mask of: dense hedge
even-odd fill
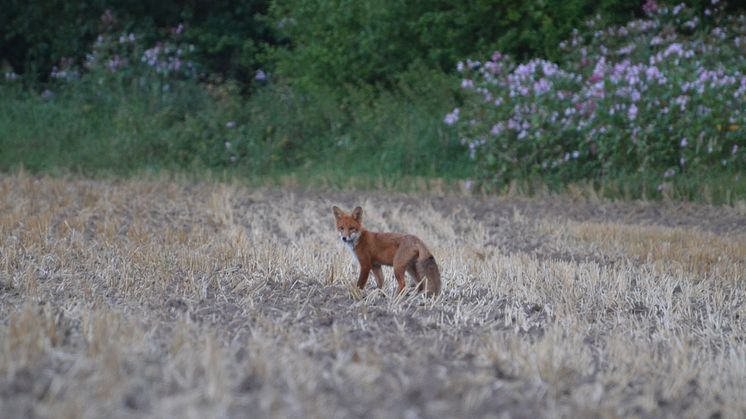
[[[53,67],[66,58],[81,64],[104,26],[110,26],[103,16],[111,16],[116,30],[125,33],[135,33],[151,41],[159,40],[165,33],[181,24],[186,28],[184,36],[197,47],[197,58],[206,72],[240,80],[249,80],[260,64],[268,45],[280,45],[273,36],[272,25],[266,18],[269,2],[265,0],[253,0],[238,2],[227,0],[148,1],[144,0],[88,0],[80,1],[46,0],[29,2],[20,0],[4,0],[0,10],[0,66],[7,66],[6,71],[10,70],[27,75],[28,81],[46,81]]]
[[[556,58],[556,45],[570,34],[571,30],[589,16],[603,12],[619,22],[629,19],[640,6],[638,1],[620,0],[606,0],[599,2],[584,0],[550,0],[539,2],[527,2],[519,0],[477,0],[466,2],[459,0],[376,0],[361,2],[346,0],[284,0],[273,3],[272,15],[282,33],[286,35],[292,48],[279,51],[278,70],[287,77],[313,83],[330,85],[350,83],[386,84],[415,63],[449,72],[460,58],[485,51],[499,49],[520,57],[545,56]]]
[[[0,62],[5,69],[28,75],[27,80],[46,80],[52,68],[66,58],[81,63],[100,30],[102,17],[108,9],[122,32],[135,32],[153,41],[166,31],[183,23],[186,40],[196,45],[197,58],[206,73],[249,82],[256,70],[276,68],[284,77],[317,85],[337,86],[345,83],[389,84],[415,63],[430,68],[450,72],[456,62],[464,57],[498,49],[521,59],[532,57],[558,59],[557,44],[590,17],[600,13],[611,23],[623,22],[641,13],[641,2],[637,0],[548,0],[537,2],[514,0],[390,0],[355,1],[345,0],[254,0],[239,2],[224,0],[151,1],[139,0],[88,0],[72,2],[57,0],[24,1],[4,0],[0,17]],[[711,0],[689,1],[700,9]]]

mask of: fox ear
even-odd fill
[[[359,206],[353,210],[352,215],[353,219],[354,219],[359,222],[362,222],[362,213],[363,211],[361,207]]]
[[[344,213],[339,207],[335,206],[334,205],[332,209],[335,217],[335,219],[337,219],[341,218],[344,214]]]

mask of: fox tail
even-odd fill
[[[418,288],[419,291],[425,291],[426,295],[431,296],[435,296],[439,294],[441,289],[441,281],[439,269],[434,257],[431,254],[429,257],[417,261],[416,268],[419,274],[424,274],[424,278]]]

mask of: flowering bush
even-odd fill
[[[134,33],[118,31],[116,19],[108,9],[101,17],[99,24],[100,32],[83,64],[84,69],[100,83],[107,79],[112,79],[127,83],[137,81],[141,86],[156,82],[164,88],[168,89],[168,82],[196,78],[198,69],[191,57],[195,50],[194,46],[182,41],[184,26],[180,24],[176,27],[169,29],[164,37],[148,48],[141,38]],[[53,70],[49,76],[53,79],[68,81],[80,78],[82,71],[76,67],[72,59],[63,59]]]
[[[746,165],[746,62],[742,58],[746,52],[746,16],[726,17],[718,0],[699,17],[683,5],[664,7],[648,0],[644,7],[645,17],[620,27],[600,28],[600,18],[588,22],[590,36],[585,39],[576,30],[570,40],[559,44],[567,59],[558,64],[538,59],[519,64],[497,52],[484,62],[468,60],[459,64],[457,69],[464,76],[460,86],[465,96],[464,105],[445,116],[444,123],[457,127],[460,138],[477,164],[479,174],[486,180],[501,182],[532,175],[556,175],[566,180],[636,172],[654,173],[661,179],[716,167],[741,171]]]

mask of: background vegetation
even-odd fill
[[[623,0],[530,2],[482,0],[470,2],[381,0],[370,2],[303,0],[233,2],[49,1],[30,4],[6,0],[1,19],[0,57],[4,75],[0,89],[0,170],[11,170],[21,165],[32,171],[71,171],[124,174],[149,170],[229,172],[253,178],[294,174],[304,179],[325,179],[343,183],[346,178],[380,179],[394,184],[396,179],[419,177],[466,181],[468,187],[501,188],[512,185],[561,187],[569,182],[586,182],[629,195],[699,197],[704,186],[713,191],[716,200],[729,201],[746,190],[742,174],[745,164],[743,115],[725,115],[744,102],[743,54],[746,43],[742,6],[702,0],[675,5]],[[475,62],[498,51],[515,67],[541,59],[578,78],[566,88],[577,93],[594,77],[593,69],[602,57],[609,65],[603,81],[610,78],[614,64],[626,60],[618,51],[632,45],[631,63],[640,63],[672,44],[688,45],[694,56],[686,57],[688,65],[660,68],[675,90],[642,92],[642,103],[661,95],[680,95],[681,84],[700,78],[703,66],[729,81],[728,89],[708,91],[704,100],[676,117],[679,122],[697,117],[696,131],[686,135],[691,150],[705,148],[712,136],[719,138],[717,155],[699,159],[687,153],[685,166],[679,163],[683,133],[666,131],[672,120],[654,118],[647,109],[645,147],[635,152],[650,157],[643,162],[625,145],[634,133],[612,117],[604,122],[616,135],[598,140],[599,157],[588,165],[563,165],[561,170],[536,170],[535,154],[573,156],[574,146],[597,134],[584,128],[552,126],[545,117],[567,105],[530,99],[546,109],[541,125],[546,139],[503,152],[506,144],[517,144],[514,132],[483,137],[476,125],[494,127],[498,117],[482,109],[484,92],[462,87]],[[599,28],[621,28],[652,20],[659,23],[639,36],[599,33]],[[475,114],[450,125],[443,121],[457,109]],[[609,96],[603,106],[630,105],[628,97]],[[666,41],[658,47],[648,45],[655,36]],[[481,140],[490,152],[474,153]],[[511,170],[498,168],[498,161],[507,162]],[[513,110],[500,115],[507,123]],[[730,101],[718,100],[727,92]],[[701,105],[712,111],[703,115]]]

